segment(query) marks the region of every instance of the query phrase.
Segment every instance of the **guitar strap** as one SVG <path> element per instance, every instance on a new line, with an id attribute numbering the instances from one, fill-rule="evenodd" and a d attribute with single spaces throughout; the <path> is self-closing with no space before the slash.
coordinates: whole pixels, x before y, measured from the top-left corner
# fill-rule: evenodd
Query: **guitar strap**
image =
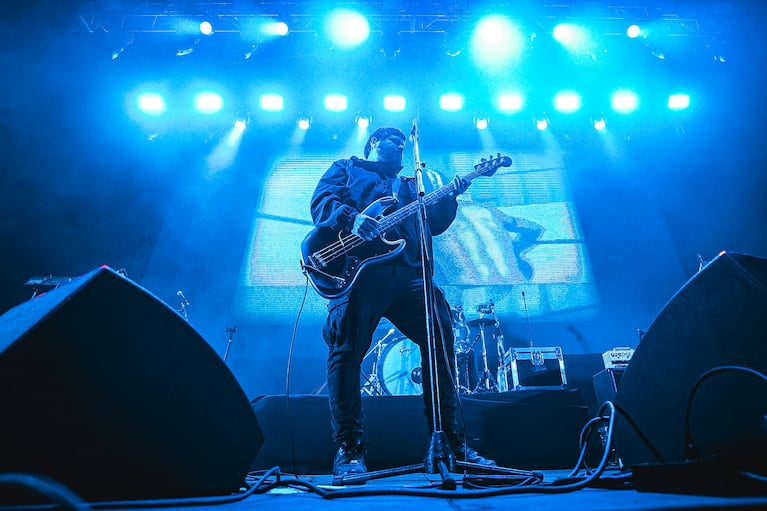
<path id="1" fill-rule="evenodd" d="M 398 199 L 399 190 L 401 185 L 402 179 L 400 176 L 395 176 L 395 178 L 392 183 L 392 196 L 395 200 L 399 200 Z"/>

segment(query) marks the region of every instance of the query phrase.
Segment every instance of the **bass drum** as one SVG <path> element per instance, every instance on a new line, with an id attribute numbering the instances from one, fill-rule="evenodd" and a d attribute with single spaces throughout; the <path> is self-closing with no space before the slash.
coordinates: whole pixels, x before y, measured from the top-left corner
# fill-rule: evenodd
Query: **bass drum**
<path id="1" fill-rule="evenodd" d="M 417 395 L 423 393 L 422 380 L 421 356 L 418 345 L 405 337 L 387 345 L 382 354 L 382 359 L 378 365 L 378 377 L 386 393 L 392 395 Z"/>

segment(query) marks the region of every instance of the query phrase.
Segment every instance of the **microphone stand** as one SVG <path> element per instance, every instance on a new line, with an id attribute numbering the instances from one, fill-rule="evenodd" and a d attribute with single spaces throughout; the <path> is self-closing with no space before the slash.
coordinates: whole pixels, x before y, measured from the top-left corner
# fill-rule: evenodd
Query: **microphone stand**
<path id="1" fill-rule="evenodd" d="M 423 176 L 423 169 L 425 165 L 420 162 L 419 139 L 416 119 L 414 120 L 411 135 L 413 146 L 414 170 L 416 181 L 418 209 L 418 226 L 421 254 L 425 320 L 429 371 L 432 414 L 432 434 L 426 457 L 424 461 L 424 470 L 428 473 L 434 474 L 438 472 L 441 474 L 443 487 L 454 490 L 456 484 L 449 472 L 455 472 L 455 455 L 449 447 L 447 437 L 443 428 L 441 410 L 441 398 L 439 394 L 439 381 L 437 340 L 435 335 L 434 320 L 436 312 L 434 306 L 434 290 L 432 276 L 432 263 L 428 251 L 429 241 L 427 237 L 427 214 L 424 202 L 425 190 Z"/>

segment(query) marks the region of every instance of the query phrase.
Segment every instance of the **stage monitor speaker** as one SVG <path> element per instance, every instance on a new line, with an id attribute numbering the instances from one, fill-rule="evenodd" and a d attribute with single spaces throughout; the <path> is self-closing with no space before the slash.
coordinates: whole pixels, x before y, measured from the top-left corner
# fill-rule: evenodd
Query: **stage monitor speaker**
<path id="1" fill-rule="evenodd" d="M 647 463 L 678 463 L 690 459 L 719 458 L 743 467 L 767 467 L 767 382 L 757 373 L 767 374 L 767 260 L 751 256 L 723 252 L 687 282 L 669 301 L 654 320 L 638 346 L 621 380 L 615 400 L 617 406 L 627 414 L 628 419 L 619 413 L 616 419 L 615 447 L 624 464 L 631 466 Z M 693 388 L 705 372 L 721 366 L 736 366 L 752 370 L 723 369 L 702 380 L 693 394 Z M 688 397 L 692 396 L 689 418 L 687 412 Z M 686 448 L 691 440 L 693 449 Z"/>
<path id="2" fill-rule="evenodd" d="M 202 337 L 179 314 L 144 289 L 109 268 L 102 267 L 7 311 L 0 320 L 0 473 L 34 473 L 55 479 L 87 500 L 115 500 L 223 495 L 238 491 L 264 439 L 250 403 L 229 369 Z"/>

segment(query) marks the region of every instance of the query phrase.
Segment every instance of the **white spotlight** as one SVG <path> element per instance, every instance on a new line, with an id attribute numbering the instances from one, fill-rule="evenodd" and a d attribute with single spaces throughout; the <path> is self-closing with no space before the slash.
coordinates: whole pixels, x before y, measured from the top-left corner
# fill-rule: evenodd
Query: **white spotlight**
<path id="1" fill-rule="evenodd" d="M 308 130 L 310 126 L 312 121 L 311 116 L 307 114 L 303 114 L 298 118 L 297 123 L 298 128 L 302 130 Z"/>
<path id="2" fill-rule="evenodd" d="M 324 105 L 327 110 L 337 112 L 345 111 L 348 106 L 348 100 L 345 95 L 337 94 L 327 94 L 324 99 Z"/>
<path id="3" fill-rule="evenodd" d="M 690 99 L 689 95 L 685 94 L 674 94 L 669 96 L 667 105 L 669 109 L 674 110 L 682 110 L 688 108 L 690 104 Z"/>
<path id="4" fill-rule="evenodd" d="M 213 29 L 212 24 L 208 21 L 204 21 L 200 23 L 199 28 L 200 32 L 204 35 L 208 36 L 212 34 L 213 33 Z"/>
<path id="5" fill-rule="evenodd" d="M 606 127 L 606 123 L 605 119 L 600 117 L 601 118 L 595 118 L 593 121 L 593 125 L 595 130 L 599 131 L 603 131 Z"/>
<path id="6" fill-rule="evenodd" d="M 359 113 L 356 118 L 356 123 L 359 129 L 363 130 L 367 129 L 370 125 L 371 121 L 371 115 L 368 113 Z"/>
<path id="7" fill-rule="evenodd" d="M 489 119 L 485 116 L 479 116 L 474 118 L 475 126 L 480 130 L 484 130 L 488 128 L 489 123 Z"/>
<path id="8" fill-rule="evenodd" d="M 631 24 L 627 29 L 627 36 L 632 39 L 637 37 L 641 34 L 641 30 L 639 26 L 635 24 Z"/>
<path id="9" fill-rule="evenodd" d="M 328 36 L 333 43 L 341 48 L 347 49 L 355 47 L 363 43 L 369 37 L 370 31 L 370 26 L 368 20 L 361 14 L 355 11 L 348 9 L 340 8 L 331 12 L 328 17 L 326 23 L 326 31 Z"/>
<path id="10" fill-rule="evenodd" d="M 385 96 L 383 100 L 383 105 L 385 110 L 392 112 L 400 112 L 405 110 L 406 106 L 406 97 L 396 94 L 391 94 Z"/>

